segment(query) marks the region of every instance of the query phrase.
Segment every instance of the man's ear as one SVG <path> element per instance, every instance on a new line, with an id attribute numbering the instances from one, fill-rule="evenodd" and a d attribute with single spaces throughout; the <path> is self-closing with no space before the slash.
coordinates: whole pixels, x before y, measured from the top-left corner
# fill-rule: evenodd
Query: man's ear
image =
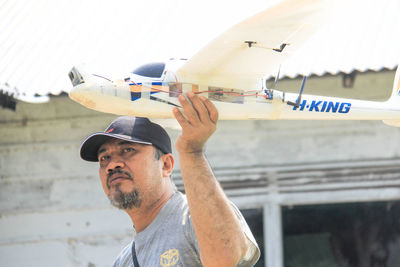
<path id="1" fill-rule="evenodd" d="M 172 154 L 164 154 L 161 158 L 161 159 L 163 163 L 162 171 L 163 177 L 170 177 L 172 173 L 174 165 L 175 160 Z"/>

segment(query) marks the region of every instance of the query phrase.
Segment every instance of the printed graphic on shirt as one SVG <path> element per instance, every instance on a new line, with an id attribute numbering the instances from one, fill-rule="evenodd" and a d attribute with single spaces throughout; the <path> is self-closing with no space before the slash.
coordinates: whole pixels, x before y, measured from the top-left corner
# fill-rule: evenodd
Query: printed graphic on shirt
<path id="1" fill-rule="evenodd" d="M 179 260 L 179 251 L 176 249 L 169 249 L 169 250 L 164 252 L 160 257 L 160 265 L 163 267 L 177 266 L 176 265 Z"/>

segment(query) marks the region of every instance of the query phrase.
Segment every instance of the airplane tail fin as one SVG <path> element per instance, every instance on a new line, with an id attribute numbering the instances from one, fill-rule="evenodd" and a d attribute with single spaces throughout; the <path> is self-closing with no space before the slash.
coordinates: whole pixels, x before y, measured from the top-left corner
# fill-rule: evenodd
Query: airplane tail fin
<path id="1" fill-rule="evenodd" d="M 399 64 L 396 71 L 393 87 L 391 96 L 387 102 L 388 105 L 392 105 L 400 109 L 400 64 Z M 400 127 L 400 117 L 399 119 L 393 120 L 384 120 L 383 122 L 388 125 L 393 126 Z"/>

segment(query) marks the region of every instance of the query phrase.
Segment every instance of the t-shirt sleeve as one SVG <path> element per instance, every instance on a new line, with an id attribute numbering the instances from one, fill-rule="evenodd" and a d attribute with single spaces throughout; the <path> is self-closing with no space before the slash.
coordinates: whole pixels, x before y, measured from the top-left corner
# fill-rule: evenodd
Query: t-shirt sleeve
<path id="1" fill-rule="evenodd" d="M 243 230 L 249 242 L 248 241 L 248 246 L 247 251 L 245 255 L 239 262 L 237 266 L 243 267 L 252 266 L 257 262 L 260 256 L 260 251 L 257 243 L 246 221 L 241 213 L 237 207 L 231 202 L 232 208 L 233 206 L 234 211 L 240 222 L 241 227 Z"/>

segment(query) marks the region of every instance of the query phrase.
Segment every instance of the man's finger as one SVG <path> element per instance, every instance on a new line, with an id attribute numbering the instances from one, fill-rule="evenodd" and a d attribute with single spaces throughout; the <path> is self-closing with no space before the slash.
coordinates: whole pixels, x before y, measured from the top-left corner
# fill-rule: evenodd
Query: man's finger
<path id="1" fill-rule="evenodd" d="M 179 101 L 183 108 L 183 111 L 186 117 L 187 121 L 191 124 L 196 124 L 200 121 L 197 112 L 189 101 L 189 100 L 186 99 L 184 95 L 180 95 L 178 98 Z"/>
<path id="2" fill-rule="evenodd" d="M 176 119 L 181 126 L 183 128 L 190 124 L 189 123 L 187 120 L 178 108 L 175 107 L 173 110 L 173 113 Z"/>
<path id="3" fill-rule="evenodd" d="M 216 124 L 218 120 L 218 111 L 214 104 L 207 98 L 203 96 L 200 97 L 200 98 L 207 110 L 209 114 L 210 120 L 214 123 Z"/>
<path id="4" fill-rule="evenodd" d="M 199 118 L 201 122 L 205 123 L 210 121 L 209 113 L 202 100 L 196 95 L 192 92 L 188 92 L 187 95 L 192 103 L 194 108 L 197 112 Z"/>

